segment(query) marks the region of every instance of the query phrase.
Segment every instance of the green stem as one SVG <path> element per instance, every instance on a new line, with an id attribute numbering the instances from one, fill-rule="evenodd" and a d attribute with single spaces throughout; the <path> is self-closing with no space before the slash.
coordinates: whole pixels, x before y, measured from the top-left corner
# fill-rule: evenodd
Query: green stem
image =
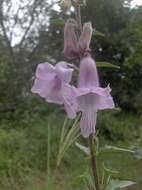
<path id="1" fill-rule="evenodd" d="M 94 181 L 95 186 L 96 190 L 100 190 L 99 180 L 97 170 L 97 166 L 95 153 L 94 149 L 93 136 L 94 135 L 90 135 L 89 139 L 89 143 L 91 158 L 91 162 L 93 175 Z"/>
<path id="2" fill-rule="evenodd" d="M 79 31 L 78 37 L 79 37 L 82 31 L 82 27 L 81 14 L 81 6 L 79 2 L 79 0 L 75 2 L 72 0 L 71 0 L 73 7 L 74 5 L 75 11 L 75 17 L 77 22 L 78 28 L 78 33 Z"/>
<path id="3" fill-rule="evenodd" d="M 47 145 L 47 185 L 49 183 L 50 177 L 50 134 L 51 136 L 50 131 L 50 127 L 49 122 L 47 128 L 48 126 L 48 138 L 47 142 L 48 140 Z"/>
<path id="4" fill-rule="evenodd" d="M 81 8 L 79 3 L 77 3 L 76 8 L 77 12 L 76 10 L 77 14 L 76 18 L 77 20 L 78 26 L 80 33 L 82 32 L 82 28 L 81 15 Z"/>

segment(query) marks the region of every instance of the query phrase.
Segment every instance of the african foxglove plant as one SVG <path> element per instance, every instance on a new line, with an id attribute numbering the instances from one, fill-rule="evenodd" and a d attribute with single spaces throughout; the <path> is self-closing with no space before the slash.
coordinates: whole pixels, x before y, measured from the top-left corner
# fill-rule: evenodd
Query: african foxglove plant
<path id="1" fill-rule="evenodd" d="M 70 19 L 65 23 L 64 34 L 64 56 L 70 60 L 75 58 L 80 59 L 80 65 L 79 69 L 78 82 L 77 86 L 70 85 L 73 69 L 71 68 L 69 63 L 62 61 L 58 63 L 54 66 L 48 63 L 42 63 L 37 66 L 36 73 L 36 78 L 34 84 L 32 88 L 32 92 L 40 95 L 46 102 L 59 104 L 64 106 L 66 112 L 69 118 L 75 118 L 77 113 L 77 112 L 81 112 L 81 117 L 80 124 L 81 132 L 82 136 L 86 138 L 89 137 L 92 141 L 92 137 L 95 133 L 97 113 L 98 110 L 109 109 L 114 108 L 114 104 L 113 99 L 110 93 L 111 91 L 110 87 L 108 86 L 105 88 L 100 87 L 99 79 L 95 61 L 92 57 L 91 54 L 90 44 L 93 30 L 90 22 L 85 23 L 79 38 L 76 34 L 77 21 Z M 96 190 L 99 190 L 99 184 L 96 173 L 97 173 L 96 168 L 97 167 L 93 168 Z M 92 167 L 96 166 L 95 159 L 92 147 L 91 146 L 92 160 Z M 89 144 L 92 146 L 92 143 Z"/>

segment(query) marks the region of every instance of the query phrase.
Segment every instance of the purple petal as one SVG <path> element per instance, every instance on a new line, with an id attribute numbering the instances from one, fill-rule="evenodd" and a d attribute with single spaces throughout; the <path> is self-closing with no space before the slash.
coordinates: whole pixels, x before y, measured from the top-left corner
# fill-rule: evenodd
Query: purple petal
<path id="1" fill-rule="evenodd" d="M 111 109 L 115 107 L 113 99 L 110 93 L 111 90 L 109 86 L 105 88 L 96 88 L 96 90 L 91 92 L 95 93 L 94 102 L 95 106 L 96 104 L 97 109 L 102 109 L 100 110 L 105 109 Z"/>
<path id="2" fill-rule="evenodd" d="M 53 78 L 55 79 L 45 80 L 36 79 L 33 86 L 31 90 L 33 93 L 37 93 L 38 94 L 42 97 L 46 99 L 46 101 L 52 103 L 63 104 L 62 93 L 61 88 L 62 90 L 62 84 L 60 79 L 56 76 L 56 77 Z"/>
<path id="3" fill-rule="evenodd" d="M 46 102 L 58 104 L 62 105 L 63 103 L 62 97 L 59 93 L 57 94 L 52 93 L 52 96 L 50 95 L 46 97 Z"/>
<path id="4" fill-rule="evenodd" d="M 95 88 L 90 90 L 90 92 L 95 93 L 101 96 L 108 97 L 106 96 L 110 96 L 111 89 L 108 85 L 106 88 L 97 87 Z"/>
<path id="5" fill-rule="evenodd" d="M 96 109 L 96 105 L 93 103 L 95 103 L 94 100 L 94 94 L 92 93 L 87 93 L 89 94 L 82 95 L 77 97 L 78 107 L 79 111 L 85 112 L 84 111 L 86 112 L 86 110 L 91 110 L 89 109 L 93 110 L 94 109 L 95 110 Z"/>
<path id="6" fill-rule="evenodd" d="M 52 86 L 52 85 L 51 81 L 39 80 L 41 79 L 36 79 L 33 86 L 31 90 L 33 93 L 36 93 L 40 95 L 40 96 L 45 98 L 50 93 Z"/>
<path id="7" fill-rule="evenodd" d="M 110 97 L 112 96 L 108 97 L 104 98 L 106 97 L 97 96 L 96 99 L 96 105 L 97 109 L 101 110 L 106 109 L 111 109 L 115 108 L 114 102 L 112 97 Z"/>
<path id="8" fill-rule="evenodd" d="M 55 70 L 54 66 L 48 63 L 41 63 L 43 64 L 39 64 L 37 67 L 36 72 L 36 76 L 38 79 L 45 80 L 51 79 L 55 77 Z"/>
<path id="9" fill-rule="evenodd" d="M 92 88 L 97 87 L 99 86 L 99 82 L 97 70 L 96 65 L 94 61 L 91 57 L 90 55 L 89 55 L 85 57 L 81 60 L 80 67 L 79 79 L 78 84 L 79 88 Z"/>
<path id="10" fill-rule="evenodd" d="M 69 118 L 71 118 L 71 119 L 76 117 L 77 107 L 77 103 L 75 94 L 73 90 L 73 87 L 69 85 L 66 85 L 66 83 L 62 89 L 64 106 Z"/>
<path id="11" fill-rule="evenodd" d="M 85 95 L 89 93 L 92 93 L 97 94 L 101 96 L 108 97 L 106 96 L 110 96 L 110 92 L 111 90 L 109 86 L 105 88 L 98 87 L 92 88 L 74 88 L 74 90 L 76 94 L 76 96 L 80 96 Z"/>
<path id="12" fill-rule="evenodd" d="M 70 82 L 72 77 L 72 73 L 73 69 L 69 68 L 66 62 L 59 62 L 56 66 L 56 72 L 58 76 L 63 82 L 68 83 Z"/>
<path id="13" fill-rule="evenodd" d="M 62 104 L 63 104 L 62 91 L 62 83 L 60 79 L 56 76 L 52 82 L 52 83 L 47 85 L 51 86 L 49 85 L 53 86 L 50 88 L 50 91 L 46 97 L 46 101 L 51 103 Z"/>
<path id="14" fill-rule="evenodd" d="M 73 102 L 68 101 L 64 100 L 64 107 L 67 114 L 70 119 L 72 119 L 76 117 L 76 112 L 75 107 Z"/>
<path id="15" fill-rule="evenodd" d="M 83 88 L 76 89 L 74 88 L 79 106 L 79 110 L 82 111 L 86 109 L 87 109 L 88 105 L 90 107 L 94 107 L 96 109 L 111 109 L 115 107 L 113 99 L 111 95 L 110 94 L 110 90 L 109 85 L 107 88 L 103 88 L 97 87 L 93 89 Z"/>
<path id="16" fill-rule="evenodd" d="M 82 115 L 80 123 L 81 133 L 86 139 L 88 136 L 89 138 L 90 134 L 94 134 L 95 133 L 96 121 L 97 114 L 96 111 L 88 110 L 83 112 L 82 111 Z"/>

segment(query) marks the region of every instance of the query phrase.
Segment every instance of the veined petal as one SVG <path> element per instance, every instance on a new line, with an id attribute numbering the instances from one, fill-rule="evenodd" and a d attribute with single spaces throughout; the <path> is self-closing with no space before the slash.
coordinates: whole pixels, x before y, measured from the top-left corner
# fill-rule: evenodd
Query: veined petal
<path id="1" fill-rule="evenodd" d="M 90 92 L 98 94 L 98 95 L 103 96 L 105 97 L 110 96 L 111 89 L 109 85 L 105 88 L 99 87 L 98 87 L 90 89 Z"/>
<path id="2" fill-rule="evenodd" d="M 76 105 L 75 107 L 74 102 L 68 101 L 65 99 L 64 100 L 64 107 L 66 111 L 69 118 L 72 119 L 76 117 Z"/>
<path id="3" fill-rule="evenodd" d="M 71 119 L 76 117 L 77 107 L 78 106 L 77 103 L 76 97 L 74 91 L 73 92 L 73 87 L 69 85 L 65 84 L 64 85 L 62 89 L 63 100 L 66 112 L 67 112 L 69 118 L 71 118 Z"/>
<path id="4" fill-rule="evenodd" d="M 102 109 L 100 110 L 105 109 L 111 109 L 115 107 L 113 99 L 110 93 L 111 90 L 109 86 L 108 86 L 105 88 L 98 87 L 89 91 L 91 92 L 89 93 L 93 93 L 94 95 L 94 104 L 97 109 Z"/>
<path id="5" fill-rule="evenodd" d="M 94 110 L 96 109 L 94 102 L 94 94 L 92 93 L 88 93 L 84 95 L 82 95 L 77 97 L 78 107 L 79 111 L 85 112 L 84 111 L 88 110 L 92 109 L 91 110 L 95 109 Z"/>
<path id="6" fill-rule="evenodd" d="M 62 93 L 62 83 L 60 79 L 58 77 L 57 75 L 52 82 L 52 83 L 48 85 L 51 85 L 50 91 L 46 97 L 45 97 L 47 102 L 61 104 L 63 104 Z"/>
<path id="7" fill-rule="evenodd" d="M 96 108 L 99 110 L 107 109 L 111 109 L 115 108 L 114 102 L 112 97 L 111 96 L 107 97 L 98 96 L 98 94 L 95 98 L 96 104 Z"/>
<path id="8" fill-rule="evenodd" d="M 98 95 L 106 97 L 111 95 L 110 94 L 111 90 L 109 86 L 105 87 L 107 88 L 96 87 L 92 88 L 74 88 L 74 91 L 76 91 L 76 96 L 79 96 L 84 95 L 90 93 L 98 94 Z"/>
<path id="9" fill-rule="evenodd" d="M 50 95 L 46 97 L 46 102 L 58 104 L 62 105 L 63 104 L 62 97 L 58 92 L 58 94 L 52 93 L 52 96 Z"/>
<path id="10" fill-rule="evenodd" d="M 81 120 L 80 122 L 81 134 L 86 138 L 90 136 L 90 134 L 94 134 L 95 133 L 96 121 L 97 114 L 96 111 L 88 110 L 87 111 L 83 111 L 82 114 Z"/>
<path id="11" fill-rule="evenodd" d="M 72 73 L 73 69 L 69 68 L 67 64 L 68 63 L 61 61 L 63 62 L 59 62 L 56 66 L 56 72 L 58 76 L 63 82 L 68 83 L 70 82 L 72 77 Z"/>
<path id="12" fill-rule="evenodd" d="M 45 80 L 51 79 L 55 77 L 55 70 L 54 66 L 48 63 L 42 63 L 38 65 L 36 71 L 36 76 L 38 79 Z"/>
<path id="13" fill-rule="evenodd" d="M 33 86 L 31 90 L 33 93 L 37 93 L 38 94 L 42 97 L 45 98 L 50 92 L 53 84 L 51 83 L 52 81 L 51 80 L 47 81 L 45 80 L 35 79 L 34 85 Z"/>
<path id="14" fill-rule="evenodd" d="M 87 109 L 88 106 L 93 107 L 96 109 L 111 109 L 115 107 L 113 99 L 110 93 L 110 88 L 109 86 L 105 88 L 97 87 L 93 89 L 83 88 L 75 88 L 73 89 L 76 95 L 79 107 L 79 110 L 82 111 L 86 109 Z"/>

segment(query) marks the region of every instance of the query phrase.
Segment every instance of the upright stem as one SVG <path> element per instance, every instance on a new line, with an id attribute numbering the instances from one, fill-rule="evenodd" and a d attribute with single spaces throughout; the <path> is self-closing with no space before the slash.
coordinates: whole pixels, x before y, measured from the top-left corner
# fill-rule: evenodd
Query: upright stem
<path id="1" fill-rule="evenodd" d="M 100 190 L 99 181 L 98 175 L 97 172 L 97 166 L 95 153 L 94 149 L 93 136 L 94 135 L 90 135 L 89 139 L 89 143 L 91 158 L 92 170 L 93 174 L 94 182 L 96 189 L 96 190 Z"/>
<path id="2" fill-rule="evenodd" d="M 97 172 L 97 167 L 95 153 L 94 148 L 93 144 L 94 146 L 93 139 L 93 135 L 90 135 L 89 140 L 89 145 L 90 149 L 91 157 L 92 170 L 93 174 L 94 182 L 96 190 L 100 190 L 99 181 L 98 175 Z M 82 25 L 81 16 L 81 12 L 79 0 L 78 1 L 76 0 L 76 3 L 72 0 L 72 4 L 73 4 L 75 8 L 75 12 L 76 20 L 78 25 L 78 29 L 80 34 L 82 33 Z"/>
<path id="3" fill-rule="evenodd" d="M 71 0 L 72 2 L 73 7 L 74 5 L 75 11 L 75 16 L 78 26 L 79 35 L 80 35 L 82 31 L 82 27 L 81 14 L 81 6 L 79 2 L 79 0 L 78 1 L 76 0 L 76 2 L 73 1 L 75 0 Z"/>
<path id="4" fill-rule="evenodd" d="M 50 134 L 51 136 L 50 131 L 50 127 L 49 122 L 47 128 L 48 126 L 48 134 L 47 147 L 47 184 L 49 184 L 50 178 L 50 152 L 51 154 L 50 149 L 51 148 L 50 145 L 51 145 L 50 142 Z"/>
<path id="5" fill-rule="evenodd" d="M 79 2 L 76 6 L 76 18 L 78 25 L 78 26 L 80 33 L 82 32 L 82 28 L 81 15 L 81 10 Z"/>

